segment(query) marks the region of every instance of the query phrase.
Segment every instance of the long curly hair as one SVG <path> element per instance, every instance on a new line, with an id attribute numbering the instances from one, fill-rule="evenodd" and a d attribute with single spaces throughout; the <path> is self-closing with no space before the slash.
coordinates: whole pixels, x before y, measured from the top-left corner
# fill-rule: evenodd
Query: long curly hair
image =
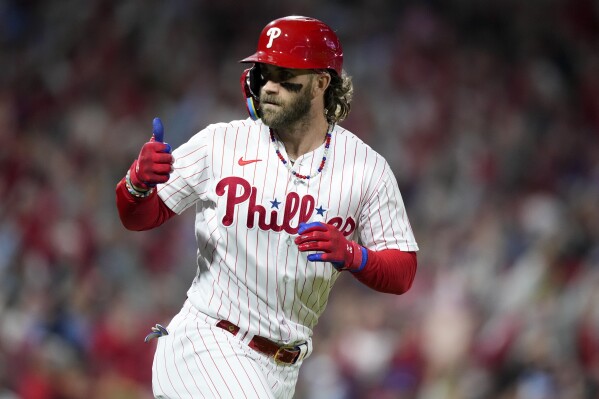
<path id="1" fill-rule="evenodd" d="M 335 124 L 344 120 L 348 115 L 350 111 L 353 94 L 353 87 L 352 78 L 343 69 L 341 76 L 330 70 L 331 80 L 329 86 L 326 90 L 324 95 L 325 113 L 327 121 L 331 124 Z"/>

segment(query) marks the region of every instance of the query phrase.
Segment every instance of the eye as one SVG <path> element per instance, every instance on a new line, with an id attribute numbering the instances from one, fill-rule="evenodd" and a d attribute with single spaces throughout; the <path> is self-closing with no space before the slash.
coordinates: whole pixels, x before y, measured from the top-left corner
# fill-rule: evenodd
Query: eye
<path id="1" fill-rule="evenodd" d="M 273 74 L 272 72 L 265 68 L 261 68 L 260 73 L 260 79 L 262 84 L 263 84 L 270 80 L 273 80 Z"/>

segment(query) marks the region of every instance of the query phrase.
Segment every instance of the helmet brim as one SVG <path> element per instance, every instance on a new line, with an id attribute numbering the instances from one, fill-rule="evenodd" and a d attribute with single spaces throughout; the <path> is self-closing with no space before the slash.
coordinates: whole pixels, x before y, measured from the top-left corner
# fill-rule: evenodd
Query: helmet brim
<path id="1" fill-rule="evenodd" d="M 305 59 L 298 59 L 297 56 L 291 56 L 285 53 L 272 51 L 268 53 L 263 51 L 259 51 L 239 61 L 241 63 L 261 63 L 273 65 L 283 68 L 296 69 L 330 69 L 335 70 L 334 66 L 328 66 L 323 68 L 322 62 L 315 62 Z"/>

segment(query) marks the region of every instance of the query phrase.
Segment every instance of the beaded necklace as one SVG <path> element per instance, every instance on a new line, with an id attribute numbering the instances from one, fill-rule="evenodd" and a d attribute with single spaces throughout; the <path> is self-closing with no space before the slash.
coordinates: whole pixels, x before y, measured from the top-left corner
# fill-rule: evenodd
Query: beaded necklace
<path id="1" fill-rule="evenodd" d="M 325 141 L 325 147 L 323 157 L 318 168 L 316 172 L 310 175 L 303 175 L 298 173 L 291 168 L 290 162 L 285 159 L 281 153 L 280 150 L 279 144 L 275 137 L 274 132 L 270 128 L 270 134 L 271 140 L 275 147 L 276 154 L 281 161 L 293 176 L 299 179 L 304 179 L 308 180 L 313 178 L 317 176 L 324 168 L 327 158 L 330 145 L 331 138 L 333 127 L 331 124 L 330 127 L 326 134 Z"/>

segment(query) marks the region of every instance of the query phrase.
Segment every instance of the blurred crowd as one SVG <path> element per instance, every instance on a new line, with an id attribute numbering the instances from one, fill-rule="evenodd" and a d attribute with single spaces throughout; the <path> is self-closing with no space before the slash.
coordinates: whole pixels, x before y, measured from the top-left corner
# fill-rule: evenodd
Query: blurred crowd
<path id="1" fill-rule="evenodd" d="M 151 363 L 155 344 L 143 344 L 143 337 L 156 322 L 167 323 L 180 308 L 196 268 L 192 211 L 150 232 L 130 233 L 118 222 L 113 189 L 151 134 L 152 117 L 162 116 L 168 141 L 174 148 L 207 124 L 247 117 L 238 81 L 243 67 L 236 62 L 254 51 L 260 29 L 272 19 L 295 13 L 320 18 L 337 30 L 344 46 L 345 68 L 353 78 L 356 93 L 350 117 L 342 124 L 385 156 L 395 171 L 419 247 L 419 267 L 412 290 L 400 297 L 373 292 L 346 275 L 339 279 L 315 333 L 313 354 L 304 364 L 295 396 L 300 399 L 599 399 L 599 4 L 592 0 L 502 0 L 404 1 L 380 0 L 264 2 L 212 1 L 0 0 L 0 321 L 0 399 L 150 398 L 151 394 Z"/>

